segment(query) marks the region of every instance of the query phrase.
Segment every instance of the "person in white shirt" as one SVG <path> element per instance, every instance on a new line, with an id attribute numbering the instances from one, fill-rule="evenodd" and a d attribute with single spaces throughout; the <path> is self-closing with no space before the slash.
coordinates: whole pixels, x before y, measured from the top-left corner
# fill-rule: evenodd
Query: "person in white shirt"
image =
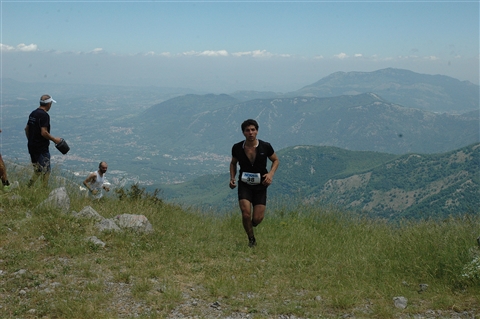
<path id="1" fill-rule="evenodd" d="M 97 171 L 91 172 L 83 182 L 83 183 L 90 193 L 95 199 L 100 199 L 103 195 L 103 190 L 109 192 L 109 184 L 105 178 L 105 174 L 107 171 L 108 167 L 107 163 L 103 161 L 99 163 L 99 168 Z"/>

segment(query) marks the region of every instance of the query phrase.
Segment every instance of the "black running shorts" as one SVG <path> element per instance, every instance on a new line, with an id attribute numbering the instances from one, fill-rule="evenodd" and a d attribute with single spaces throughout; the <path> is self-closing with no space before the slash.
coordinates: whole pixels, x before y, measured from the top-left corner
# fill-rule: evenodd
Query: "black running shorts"
<path id="1" fill-rule="evenodd" d="M 238 185 L 238 199 L 240 200 L 245 199 L 251 202 L 253 206 L 258 205 L 266 205 L 267 197 L 267 187 L 263 185 L 249 185 L 239 180 Z"/>

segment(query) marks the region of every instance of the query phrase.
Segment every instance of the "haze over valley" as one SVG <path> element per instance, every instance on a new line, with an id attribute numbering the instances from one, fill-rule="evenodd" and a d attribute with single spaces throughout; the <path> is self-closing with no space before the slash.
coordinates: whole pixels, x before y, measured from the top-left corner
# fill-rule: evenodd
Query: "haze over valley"
<path id="1" fill-rule="evenodd" d="M 337 72 L 296 91 L 283 93 L 275 92 L 238 91 L 227 94 L 201 94 L 190 89 L 149 87 L 136 87 L 25 83 L 3 78 L 2 131 L 3 155 L 6 160 L 28 166 L 28 156 L 23 129 L 29 112 L 37 106 L 39 96 L 48 91 L 57 101 L 50 112 L 53 135 L 65 138 L 72 149 L 65 157 L 51 146 L 54 164 L 63 170 L 72 172 L 81 180 L 103 160 L 109 163 L 108 177 L 118 188 L 135 182 L 149 189 L 168 189 L 167 185 L 182 183 L 207 175 L 228 173 L 231 145 L 243 139 L 240 129 L 241 122 L 248 118 L 255 118 L 260 123 L 259 138 L 271 142 L 277 152 L 283 149 L 301 145 L 320 146 L 332 146 L 351 151 L 368 151 L 394 155 L 411 153 L 426 154 L 438 154 L 453 151 L 479 142 L 478 85 L 444 76 L 430 76 L 406 70 L 388 68 L 371 72 Z"/>

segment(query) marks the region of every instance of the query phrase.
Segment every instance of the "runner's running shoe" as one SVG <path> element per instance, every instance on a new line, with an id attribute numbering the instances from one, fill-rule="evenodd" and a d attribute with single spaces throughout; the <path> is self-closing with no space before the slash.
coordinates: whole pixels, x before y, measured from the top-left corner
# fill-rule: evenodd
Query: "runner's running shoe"
<path id="1" fill-rule="evenodd" d="M 248 246 L 251 247 L 253 247 L 257 245 L 255 237 L 251 237 L 250 239 L 249 237 L 249 242 Z"/>

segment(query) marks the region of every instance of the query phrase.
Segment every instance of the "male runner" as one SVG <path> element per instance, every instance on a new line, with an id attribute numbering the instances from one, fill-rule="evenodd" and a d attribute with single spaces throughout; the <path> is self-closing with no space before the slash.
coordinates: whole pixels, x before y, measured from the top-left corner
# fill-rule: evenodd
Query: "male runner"
<path id="1" fill-rule="evenodd" d="M 273 177 L 279 165 L 279 160 L 270 143 L 257 139 L 258 129 L 258 122 L 252 119 L 248 119 L 242 123 L 241 127 L 245 140 L 233 145 L 232 150 L 232 157 L 230 165 L 230 179 L 229 186 L 232 190 L 237 186 L 235 177 L 237 170 L 237 162 L 240 166 L 238 185 L 238 198 L 242 216 L 242 222 L 249 241 L 249 247 L 256 247 L 256 240 L 254 234 L 253 228 L 262 222 L 266 208 L 267 188 L 272 182 Z M 270 171 L 267 170 L 267 158 L 272 162 Z"/>

